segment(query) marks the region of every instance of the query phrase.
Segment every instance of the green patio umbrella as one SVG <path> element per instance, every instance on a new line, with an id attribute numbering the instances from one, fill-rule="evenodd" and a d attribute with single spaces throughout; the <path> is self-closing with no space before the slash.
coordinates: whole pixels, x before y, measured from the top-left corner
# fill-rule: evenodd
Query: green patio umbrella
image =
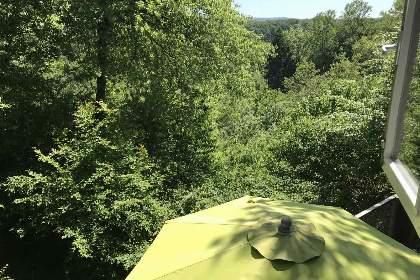
<path id="1" fill-rule="evenodd" d="M 368 280 L 372 279 L 391 280 L 420 279 L 420 255 L 359 220 L 344 210 L 339 208 L 282 201 L 274 201 L 244 197 L 225 204 L 166 222 L 160 233 L 146 253 L 127 278 L 127 280 L 146 280 L 157 279 L 161 280 L 220 279 L 237 280 L 248 279 L 291 279 L 295 280 L 312 279 L 359 279 Z"/>

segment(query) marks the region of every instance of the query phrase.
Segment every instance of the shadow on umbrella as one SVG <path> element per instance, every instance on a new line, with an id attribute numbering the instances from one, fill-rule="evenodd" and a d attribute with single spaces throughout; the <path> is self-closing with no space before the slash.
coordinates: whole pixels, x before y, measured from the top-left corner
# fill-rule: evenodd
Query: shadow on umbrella
<path id="1" fill-rule="evenodd" d="M 282 279 L 382 279 L 419 279 L 420 271 L 420 258 L 418 254 L 359 220 L 344 210 L 339 208 L 282 201 L 264 201 L 250 202 L 250 197 L 244 197 L 216 207 L 168 221 L 145 255 L 129 276 L 127 280 L 168 279 Z M 278 256 L 288 259 L 304 254 L 313 249 L 313 244 L 307 242 L 303 245 L 296 242 L 302 239 L 295 239 L 297 231 L 304 238 L 306 233 L 319 236 L 317 240 L 325 240 L 325 247 L 319 256 L 312 257 L 300 263 L 281 259 L 269 260 L 266 254 Z M 280 220 L 286 216 L 291 217 L 293 230 L 285 234 L 275 231 L 271 234 L 263 231 L 273 225 L 281 225 Z M 257 233 L 258 250 L 248 240 L 248 232 Z M 287 243 L 290 253 L 278 250 Z M 313 228 L 313 232 L 303 231 L 304 228 Z M 260 248 L 264 249 L 262 254 Z"/>

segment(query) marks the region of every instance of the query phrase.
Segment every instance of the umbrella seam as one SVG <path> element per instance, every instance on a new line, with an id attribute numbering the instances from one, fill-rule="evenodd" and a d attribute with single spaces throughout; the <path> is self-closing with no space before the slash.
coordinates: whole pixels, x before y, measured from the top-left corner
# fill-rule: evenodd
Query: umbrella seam
<path id="1" fill-rule="evenodd" d="M 217 256 L 227 252 L 233 250 L 242 246 L 250 244 L 247 241 L 246 243 L 238 245 L 234 247 L 230 248 L 229 249 L 214 255 L 210 257 L 197 262 L 184 267 L 178 269 L 170 272 L 161 276 L 154 278 L 154 280 L 162 278 L 168 275 L 172 274 L 176 272 L 192 266 L 208 260 L 213 258 Z"/>
<path id="2" fill-rule="evenodd" d="M 182 224 L 201 224 L 218 225 L 225 225 L 240 226 L 253 227 L 254 225 L 235 224 L 221 223 L 206 223 L 200 222 L 202 223 L 198 222 L 171 222 L 166 224 L 175 224 L 173 223 Z"/>
<path id="3" fill-rule="evenodd" d="M 273 219 L 276 218 L 274 217 L 266 210 L 258 203 L 256 203 L 259 207 Z"/>

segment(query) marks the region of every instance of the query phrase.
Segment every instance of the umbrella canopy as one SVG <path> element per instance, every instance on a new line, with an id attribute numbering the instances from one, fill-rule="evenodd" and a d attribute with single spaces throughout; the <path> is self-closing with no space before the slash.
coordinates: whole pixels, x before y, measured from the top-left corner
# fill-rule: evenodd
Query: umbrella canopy
<path id="1" fill-rule="evenodd" d="M 166 222 L 160 233 L 144 256 L 127 278 L 127 280 L 146 280 L 157 279 L 161 280 L 224 279 L 240 280 L 245 279 L 291 279 L 295 280 L 312 279 L 361 279 L 365 280 L 376 279 L 386 280 L 397 279 L 420 279 L 420 255 L 359 220 L 349 213 L 340 208 L 281 201 L 253 200 L 248 197 L 244 197 L 225 204 Z M 320 256 L 316 256 L 301 263 L 282 260 L 269 260 L 250 244 L 248 234 L 252 235 L 261 227 L 267 227 L 267 223 L 275 223 L 285 216 L 290 216 L 296 229 L 312 223 L 316 231 L 316 235 L 325 240 L 325 248 Z"/>

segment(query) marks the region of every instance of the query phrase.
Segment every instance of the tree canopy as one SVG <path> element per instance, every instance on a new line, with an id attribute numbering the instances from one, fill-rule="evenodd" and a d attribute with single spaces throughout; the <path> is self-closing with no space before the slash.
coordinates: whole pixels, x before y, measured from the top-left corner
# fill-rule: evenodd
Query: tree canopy
<path id="1" fill-rule="evenodd" d="M 371 7 L 365 1 L 355 0 L 347 5 L 341 16 L 330 9 L 307 20 L 251 21 L 237 11 L 228 0 L 111 1 L 49 0 L 44 1 L 6 0 L 0 6 L 0 194 L 0 251 L 8 253 L 0 254 L 0 278 L 29 279 L 123 279 L 151 244 L 166 220 L 207 208 L 246 195 L 251 195 L 338 206 L 356 214 L 393 192 L 379 166 L 379 143 L 383 136 L 394 67 L 392 55 L 383 58 L 379 46 L 397 38 L 401 20 L 402 7 L 400 1 L 378 19 L 368 18 Z M 418 130 L 413 129 L 407 134 L 408 148 L 404 156 L 417 168 Z M 418 117 L 418 105 L 409 108 L 409 122 L 413 127 Z M 418 91 L 417 80 L 412 86 L 414 93 Z"/>

